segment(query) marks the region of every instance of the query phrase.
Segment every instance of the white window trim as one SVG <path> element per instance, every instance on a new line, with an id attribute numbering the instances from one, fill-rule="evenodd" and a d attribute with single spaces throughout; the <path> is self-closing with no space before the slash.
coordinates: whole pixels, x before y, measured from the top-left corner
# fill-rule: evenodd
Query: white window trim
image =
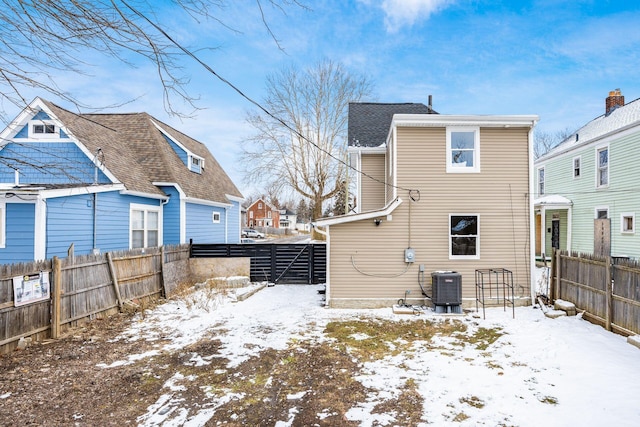
<path id="1" fill-rule="evenodd" d="M 546 188 L 546 173 L 545 168 L 544 166 L 537 169 L 536 176 L 538 195 L 541 196 L 545 194 Z M 543 180 L 541 185 L 540 178 L 540 174 L 541 170 L 543 173 L 544 178 Z"/>
<path id="2" fill-rule="evenodd" d="M 220 212 L 212 212 L 212 222 L 215 223 L 220 223 L 221 221 L 221 217 Z"/>
<path id="3" fill-rule="evenodd" d="M 636 227 L 635 224 L 635 213 L 622 213 L 620 217 L 620 232 L 623 234 L 635 234 Z M 631 218 L 632 223 L 632 227 L 629 231 L 624 229 L 625 221 L 626 223 L 625 218 Z"/>
<path id="4" fill-rule="evenodd" d="M 604 145 L 596 147 L 595 160 L 595 180 L 596 188 L 608 188 L 610 184 L 610 179 L 611 161 L 609 145 Z M 606 150 L 608 151 L 607 160 L 607 184 L 600 185 L 600 175 L 599 156 L 599 152 Z"/>
<path id="5" fill-rule="evenodd" d="M 53 120 L 46 120 L 39 119 L 35 120 L 28 121 L 28 139 L 58 139 L 60 134 L 60 129 Z M 54 126 L 54 133 L 34 133 L 34 125 L 41 125 L 45 126 L 50 125 Z"/>
<path id="6" fill-rule="evenodd" d="M 610 216 L 609 206 L 596 206 L 594 209 L 594 219 L 598 219 L 598 211 L 606 211 L 607 213 L 607 219 L 611 217 Z"/>
<path id="7" fill-rule="evenodd" d="M 0 202 L 0 248 L 5 248 L 6 246 L 6 203 L 2 202 Z"/>
<path id="8" fill-rule="evenodd" d="M 450 213 L 448 219 L 448 224 L 447 222 L 448 230 L 449 259 L 454 260 L 458 260 L 471 259 L 475 260 L 480 259 L 480 215 L 476 213 Z M 476 244 L 476 255 L 452 255 L 452 244 L 451 223 L 451 216 L 473 216 L 477 217 L 477 225 Z"/>
<path id="9" fill-rule="evenodd" d="M 577 156 L 572 159 L 572 175 L 574 179 L 579 179 L 582 175 L 582 165 L 581 156 Z M 576 169 L 575 165 L 576 161 L 577 160 L 579 164 L 578 172 L 579 170 L 579 175 L 576 175 Z"/>
<path id="10" fill-rule="evenodd" d="M 133 241 L 132 214 L 133 211 L 145 211 L 145 224 L 144 243 L 143 247 L 147 247 L 147 230 L 146 226 L 148 222 L 146 216 L 148 212 L 158 212 L 158 247 L 161 247 L 163 244 L 163 219 L 162 210 L 160 206 L 130 203 L 129 228 L 129 248 L 133 249 L 132 243 Z"/>
<path id="11" fill-rule="evenodd" d="M 189 154 L 188 159 L 188 169 L 191 171 L 195 173 L 201 173 L 204 169 L 204 158 L 197 156 L 193 154 Z M 199 165 L 194 165 L 194 160 L 196 160 L 198 164 Z M 198 168 L 200 169 L 195 169 L 193 168 Z"/>
<path id="12" fill-rule="evenodd" d="M 446 173 L 480 173 L 480 127 L 464 126 L 462 127 L 446 127 Z M 451 143 L 451 132 L 474 132 L 474 140 L 473 161 L 474 165 L 473 167 L 459 166 L 453 166 L 451 162 L 451 154 L 452 150 Z"/>

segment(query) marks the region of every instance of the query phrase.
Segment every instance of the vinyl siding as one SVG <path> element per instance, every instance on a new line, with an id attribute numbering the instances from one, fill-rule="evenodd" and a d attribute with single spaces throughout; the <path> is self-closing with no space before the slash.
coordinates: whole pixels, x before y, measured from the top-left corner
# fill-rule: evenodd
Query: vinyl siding
<path id="1" fill-rule="evenodd" d="M 47 199 L 47 242 L 46 257 L 50 258 L 54 256 L 66 257 L 69 246 L 74 243 L 74 253 L 78 255 L 91 253 L 93 249 L 93 195 L 86 194 L 76 196 Z M 117 250 L 128 249 L 130 245 L 130 204 L 137 204 L 158 206 L 160 201 L 136 196 L 121 195 L 117 192 L 97 193 L 97 213 L 98 219 L 96 227 L 97 247 L 102 253 Z"/>
<path id="2" fill-rule="evenodd" d="M 0 183 L 14 183 L 15 179 L 14 167 L 20 171 L 20 184 L 62 184 L 95 183 L 95 167 L 91 160 L 80 150 L 76 144 L 69 142 L 25 142 L 20 144 L 9 143 L 0 151 L 3 161 L 0 165 Z M 109 179 L 98 169 L 98 183 L 110 183 Z M 19 159 L 28 159 L 20 162 Z"/>
<path id="3" fill-rule="evenodd" d="M 35 210 L 35 204 L 31 203 L 6 203 L 6 235 L 5 248 L 0 248 L 0 263 L 5 264 L 33 261 L 34 257 L 34 232 Z"/>
<path id="4" fill-rule="evenodd" d="M 186 203 L 186 224 L 187 241 L 193 240 L 194 243 L 225 243 L 225 215 L 224 208 L 196 204 L 190 203 Z M 212 218 L 213 211 L 220 213 L 220 223 L 213 223 Z"/>
<path id="5" fill-rule="evenodd" d="M 640 164 L 640 133 L 636 130 L 622 135 L 617 135 L 595 144 L 589 144 L 540 163 L 538 167 L 545 166 L 545 195 L 558 194 L 572 200 L 572 250 L 580 252 L 592 253 L 594 249 L 594 223 L 596 207 L 608 207 L 611 224 L 611 247 L 612 255 L 640 258 L 640 233 L 621 233 L 621 213 L 634 213 L 640 216 L 640 190 L 638 186 L 638 164 Z M 609 186 L 605 188 L 596 188 L 596 157 L 597 149 L 606 144 L 609 148 Z M 573 178 L 573 158 L 581 156 L 581 177 Z"/>
<path id="6" fill-rule="evenodd" d="M 364 212 L 379 209 L 385 206 L 385 154 L 367 154 L 361 156 L 361 170 L 369 176 L 361 175 L 361 205 L 360 212 Z M 378 182 L 372 178 L 379 180 Z"/>
<path id="7" fill-rule="evenodd" d="M 529 174 L 528 128 L 480 128 L 481 173 L 469 174 L 446 174 L 446 128 L 397 128 L 397 151 L 398 187 L 420 191 L 419 201 L 411 202 L 408 192 L 398 189 L 398 195 L 404 202 L 392 213 L 390 222 L 386 217 L 378 227 L 370 220 L 330 226 L 330 270 L 329 303 L 338 306 L 350 300 L 369 300 L 369 305 L 376 306 L 374 299 L 396 301 L 409 289 L 411 296 L 419 298 L 418 267 L 422 263 L 425 267 L 427 292 L 430 293 L 431 272 L 438 270 L 453 270 L 462 274 L 463 297 L 468 305 L 475 300 L 475 269 L 504 268 L 513 271 L 517 297 L 530 298 L 529 204 L 528 199 Z M 475 214 L 479 216 L 480 259 L 449 260 L 449 214 L 463 214 Z M 404 250 L 407 246 L 415 249 L 416 260 L 405 273 Z"/>
<path id="8" fill-rule="evenodd" d="M 176 244 L 187 243 L 180 241 L 180 195 L 175 187 L 166 186 L 161 188 L 163 192 L 170 196 L 169 202 L 163 206 L 163 241 L 165 245 L 170 244 Z"/>

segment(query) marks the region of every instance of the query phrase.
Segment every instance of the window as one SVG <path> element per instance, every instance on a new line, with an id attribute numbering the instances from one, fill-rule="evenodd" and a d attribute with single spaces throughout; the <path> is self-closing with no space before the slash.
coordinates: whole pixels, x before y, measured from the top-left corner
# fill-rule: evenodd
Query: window
<path id="1" fill-rule="evenodd" d="M 580 177 L 581 171 L 581 158 L 579 157 L 575 157 L 573 160 L 573 177 L 576 178 Z"/>
<path id="2" fill-rule="evenodd" d="M 160 212 L 159 207 L 140 205 L 132 205 L 130 215 L 130 225 L 131 229 L 130 244 L 131 248 L 135 248 L 156 247 L 160 245 Z"/>
<path id="3" fill-rule="evenodd" d="M 54 138 L 59 135 L 57 135 L 57 128 L 53 122 L 38 120 L 33 120 L 30 124 L 30 138 Z"/>
<path id="4" fill-rule="evenodd" d="M 249 216 L 252 220 L 254 217 L 254 213 L 253 211 L 249 211 Z"/>
<path id="5" fill-rule="evenodd" d="M 596 207 L 595 216 L 596 219 L 606 219 L 610 216 L 608 214 L 609 210 L 608 207 Z"/>
<path id="6" fill-rule="evenodd" d="M 267 218 L 272 218 L 272 213 L 273 212 L 269 211 L 267 213 Z"/>
<path id="7" fill-rule="evenodd" d="M 623 233 L 627 233 L 631 234 L 635 232 L 635 214 L 633 213 L 623 213 L 621 216 L 621 232 Z"/>
<path id="8" fill-rule="evenodd" d="M 479 259 L 479 215 L 453 214 L 449 216 L 450 222 L 450 259 L 457 259 L 464 258 L 473 259 Z"/>
<path id="9" fill-rule="evenodd" d="M 608 147 L 598 149 L 597 154 L 597 160 L 598 164 L 597 173 L 597 187 L 601 187 L 608 186 L 609 182 L 609 171 L 608 167 L 609 163 L 608 158 Z"/>
<path id="10" fill-rule="evenodd" d="M 220 223 L 220 213 L 218 212 L 213 212 L 212 215 L 212 222 L 215 223 Z"/>
<path id="11" fill-rule="evenodd" d="M 258 203 L 258 209 L 262 209 L 262 203 Z"/>
<path id="12" fill-rule="evenodd" d="M 204 159 L 190 155 L 192 156 L 189 156 L 190 165 L 189 167 L 192 172 L 201 173 L 204 168 Z"/>
<path id="13" fill-rule="evenodd" d="M 538 191 L 539 195 L 544 195 L 545 191 L 545 172 L 544 168 L 540 168 L 539 170 L 538 168 Z"/>
<path id="14" fill-rule="evenodd" d="M 447 165 L 446 170 L 450 173 L 459 173 L 480 172 L 480 168 L 479 161 L 480 157 L 479 134 L 479 128 L 447 128 L 446 145 L 447 143 Z"/>
<path id="15" fill-rule="evenodd" d="M 33 127 L 33 133 L 38 134 L 42 134 L 46 133 L 47 134 L 51 134 L 55 133 L 55 125 L 49 124 L 35 124 Z"/>

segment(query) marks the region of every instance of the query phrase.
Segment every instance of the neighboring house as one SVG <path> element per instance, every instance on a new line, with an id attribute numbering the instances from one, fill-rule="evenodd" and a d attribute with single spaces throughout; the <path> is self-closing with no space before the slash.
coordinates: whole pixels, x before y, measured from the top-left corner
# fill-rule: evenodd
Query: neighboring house
<path id="1" fill-rule="evenodd" d="M 37 97 L 0 135 L 0 263 L 12 263 L 66 256 L 72 244 L 75 255 L 134 248 L 193 242 L 240 242 L 240 206 L 243 196 L 204 145 L 145 113 L 121 114 L 78 114 Z"/>
<path id="2" fill-rule="evenodd" d="M 268 227 L 279 228 L 280 224 L 280 210 L 276 207 L 260 198 L 251 204 L 247 209 L 247 226 L 252 227 Z"/>
<path id="3" fill-rule="evenodd" d="M 328 249 L 328 273 L 326 300 L 330 307 L 376 307 L 389 306 L 406 297 L 408 302 L 422 304 L 420 283 L 427 294 L 431 294 L 431 272 L 452 271 L 460 275 L 462 286 L 462 306 L 476 306 L 476 270 L 497 269 L 512 271 L 517 304 L 529 304 L 532 300 L 533 253 L 530 243 L 532 235 L 532 201 L 529 197 L 533 184 L 532 131 L 538 116 L 478 116 L 430 114 L 434 110 L 421 104 L 351 104 L 349 114 L 349 149 L 352 161 L 362 172 L 358 178 L 358 213 L 317 220 L 316 226 L 326 226 Z"/>
<path id="4" fill-rule="evenodd" d="M 281 209 L 280 214 L 279 227 L 287 229 L 296 230 L 297 219 L 297 215 L 295 211 L 292 211 L 288 209 Z"/>
<path id="5" fill-rule="evenodd" d="M 640 235 L 637 231 L 636 214 L 640 214 L 640 168 L 640 98 L 625 105 L 624 97 L 618 89 L 610 92 L 605 101 L 605 113 L 586 124 L 557 146 L 535 161 L 536 255 L 549 257 L 553 248 L 589 253 L 600 252 L 595 250 L 604 240 L 611 255 L 640 258 Z"/>

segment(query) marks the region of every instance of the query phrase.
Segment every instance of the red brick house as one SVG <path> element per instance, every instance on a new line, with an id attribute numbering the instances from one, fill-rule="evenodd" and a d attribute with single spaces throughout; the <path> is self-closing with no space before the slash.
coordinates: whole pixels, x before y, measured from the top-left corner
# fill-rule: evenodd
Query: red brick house
<path id="1" fill-rule="evenodd" d="M 246 219 L 247 223 L 246 225 L 250 227 L 268 227 L 279 228 L 280 220 L 280 210 L 276 207 L 262 199 L 258 199 L 247 208 Z"/>

